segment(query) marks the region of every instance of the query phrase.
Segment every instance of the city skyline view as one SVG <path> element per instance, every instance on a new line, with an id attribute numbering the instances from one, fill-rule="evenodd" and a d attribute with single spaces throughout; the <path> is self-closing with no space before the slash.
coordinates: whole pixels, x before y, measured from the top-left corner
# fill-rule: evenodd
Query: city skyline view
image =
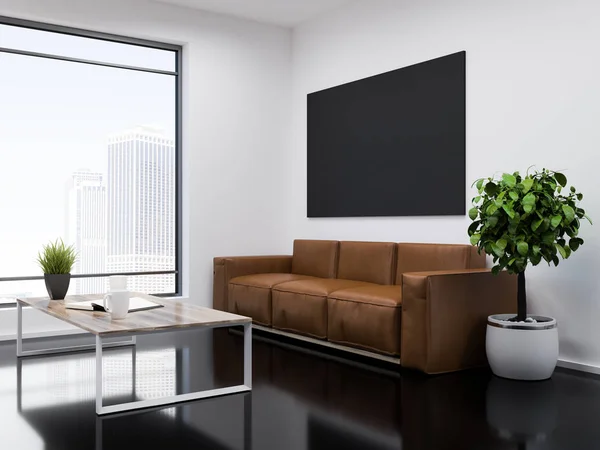
<path id="1" fill-rule="evenodd" d="M 67 181 L 67 205 L 65 219 L 65 231 L 60 237 L 67 244 L 75 246 L 78 256 L 71 274 L 118 273 L 175 270 L 175 140 L 166 136 L 163 130 L 150 126 L 137 126 L 110 135 L 107 139 L 107 173 L 85 168 L 73 171 Z M 128 277 L 128 290 L 150 293 L 174 292 L 175 287 L 175 276 L 171 274 Z M 108 277 L 72 279 L 68 294 L 86 294 L 107 292 L 108 286 Z M 40 295 L 39 288 L 30 291 L 33 281 L 23 281 L 15 292 L 9 293 L 0 290 L 0 297 L 10 297 L 18 295 Z"/>
<path id="2" fill-rule="evenodd" d="M 75 246 L 78 253 L 78 258 L 72 273 L 77 274 L 135 272 L 167 270 L 175 270 L 174 206 L 175 202 L 175 144 L 173 139 L 167 138 L 161 130 L 146 126 L 138 126 L 112 135 L 107 139 L 108 173 L 95 172 L 88 169 L 81 169 L 73 173 L 70 182 L 66 242 Z M 170 292 L 174 289 L 174 275 L 164 275 L 129 277 L 128 290 L 151 293 Z M 74 280 L 74 294 L 86 294 L 107 292 L 107 278 L 84 278 Z"/>

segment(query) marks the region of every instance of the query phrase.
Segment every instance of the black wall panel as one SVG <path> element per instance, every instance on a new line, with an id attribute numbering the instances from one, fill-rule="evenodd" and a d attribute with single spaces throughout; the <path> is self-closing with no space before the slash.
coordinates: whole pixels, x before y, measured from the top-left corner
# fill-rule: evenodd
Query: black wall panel
<path id="1" fill-rule="evenodd" d="M 308 195 L 307 214 L 311 217 L 464 215 L 466 186 L 465 159 L 465 51 L 313 93 L 308 95 L 308 163 L 307 167 Z"/>

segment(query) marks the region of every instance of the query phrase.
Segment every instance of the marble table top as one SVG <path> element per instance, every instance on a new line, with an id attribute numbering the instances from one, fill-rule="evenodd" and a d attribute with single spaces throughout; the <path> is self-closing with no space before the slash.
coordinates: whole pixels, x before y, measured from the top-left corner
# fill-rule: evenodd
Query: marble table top
<path id="1" fill-rule="evenodd" d="M 47 297 L 31 298 L 18 298 L 17 301 L 24 306 L 28 306 L 69 323 L 95 335 L 105 336 L 141 333 L 145 332 L 173 330 L 180 328 L 229 326 L 242 325 L 251 322 L 251 318 L 195 305 L 187 302 L 132 292 L 130 297 L 140 297 L 152 302 L 163 305 L 165 307 L 147 310 L 131 312 L 123 319 L 112 319 L 109 313 L 96 311 L 89 311 L 65 308 L 67 303 L 95 300 L 102 302 L 103 294 L 67 296 L 64 300 L 51 300 Z"/>

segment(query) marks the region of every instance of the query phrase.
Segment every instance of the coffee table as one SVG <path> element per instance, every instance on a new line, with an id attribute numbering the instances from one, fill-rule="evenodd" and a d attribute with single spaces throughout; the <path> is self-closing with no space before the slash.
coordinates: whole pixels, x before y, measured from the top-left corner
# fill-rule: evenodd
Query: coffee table
<path id="1" fill-rule="evenodd" d="M 96 414 L 101 415 L 130 411 L 143 408 L 154 407 L 205 398 L 250 391 L 252 387 L 252 322 L 251 318 L 202 307 L 184 302 L 156 297 L 139 293 L 131 293 L 132 297 L 141 297 L 165 307 L 129 313 L 123 320 L 112 320 L 109 313 L 66 309 L 66 303 L 79 301 L 102 300 L 103 295 L 68 296 L 65 300 L 56 301 L 46 298 L 18 298 L 17 357 L 24 357 L 90 350 L 95 349 L 96 353 Z M 137 335 L 170 331 L 180 331 L 229 327 L 244 326 L 244 384 L 235 386 L 182 394 L 162 398 L 142 400 L 107 406 L 103 406 L 102 357 L 104 348 L 119 347 L 127 345 L 135 345 Z M 23 335 L 22 310 L 25 305 L 80 328 L 96 336 L 96 345 L 83 345 L 37 350 L 23 350 Z M 103 342 L 103 338 L 128 336 L 129 340 L 117 342 Z"/>

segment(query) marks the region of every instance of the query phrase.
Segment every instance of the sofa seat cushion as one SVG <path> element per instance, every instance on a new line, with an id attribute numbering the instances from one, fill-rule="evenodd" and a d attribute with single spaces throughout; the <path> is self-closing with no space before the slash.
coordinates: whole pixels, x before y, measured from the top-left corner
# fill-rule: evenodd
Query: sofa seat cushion
<path id="1" fill-rule="evenodd" d="M 367 286 L 356 287 L 335 291 L 329 294 L 329 298 L 333 298 L 361 303 L 367 303 L 391 308 L 401 307 L 402 299 L 402 287 L 395 285 L 371 285 Z"/>
<path id="2" fill-rule="evenodd" d="M 369 285 L 370 283 L 361 282 L 350 280 L 312 278 L 278 284 L 272 288 L 272 324 L 273 328 L 299 333 L 320 339 L 327 339 L 327 298 L 328 294 L 337 290 Z"/>
<path id="3" fill-rule="evenodd" d="M 377 285 L 359 287 L 335 291 L 328 296 L 328 341 L 364 349 L 388 355 L 396 356 L 400 355 L 400 337 L 402 290 L 402 286 Z"/>
<path id="4" fill-rule="evenodd" d="M 271 326 L 272 322 L 272 299 L 271 288 L 278 284 L 291 281 L 312 278 L 308 276 L 285 273 L 267 273 L 265 274 L 255 274 L 237 277 L 230 280 L 228 286 L 228 310 L 233 313 L 251 317 L 255 323 L 267 326 Z"/>

